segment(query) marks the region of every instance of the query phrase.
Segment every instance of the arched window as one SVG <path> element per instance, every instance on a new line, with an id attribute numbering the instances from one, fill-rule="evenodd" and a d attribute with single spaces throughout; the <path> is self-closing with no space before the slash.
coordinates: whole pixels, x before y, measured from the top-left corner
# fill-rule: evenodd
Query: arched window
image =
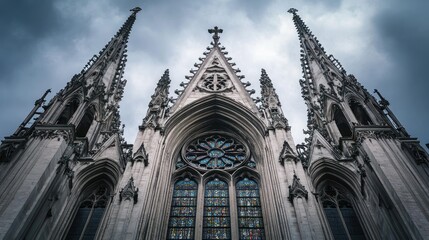
<path id="1" fill-rule="evenodd" d="M 179 180 L 174 183 L 171 208 L 166 239 L 230 239 L 240 236 L 239 239 L 265 239 L 261 202 L 258 182 L 253 177 L 249 177 L 251 173 L 256 173 L 257 164 L 251 153 L 250 149 L 244 141 L 240 139 L 238 134 L 232 134 L 216 130 L 199 135 L 194 139 L 186 142 L 183 146 L 175 164 L 176 171 L 172 178 L 179 176 Z M 184 179 L 182 176 L 192 176 L 194 180 Z M 199 196 L 197 189 L 202 189 Z M 194 221 L 200 221 L 197 225 Z"/>
<path id="2" fill-rule="evenodd" d="M 321 197 L 322 202 L 325 215 L 328 221 L 331 231 L 333 235 L 336 240 L 346 240 L 351 239 L 355 240 L 366 239 L 363 231 L 356 214 L 354 210 L 350 201 L 346 197 L 346 196 L 337 189 L 333 187 L 328 185 L 323 190 Z"/>
<path id="3" fill-rule="evenodd" d="M 108 201 L 109 191 L 105 185 L 100 186 L 82 202 L 79 208 L 69 231 L 66 239 L 71 240 L 76 240 L 83 239 L 87 240 L 94 239 L 98 226 L 102 219 Z"/>
<path id="4" fill-rule="evenodd" d="M 195 221 L 197 202 L 197 198 L 198 186 L 196 182 L 187 178 L 177 181 L 174 186 L 173 197 L 172 201 L 170 217 L 169 222 L 168 239 L 194 239 L 195 225 Z"/>
<path id="5" fill-rule="evenodd" d="M 70 119 L 71 119 L 73 115 L 76 111 L 79 105 L 79 100 L 77 99 L 72 99 L 72 100 L 68 102 L 66 106 L 60 115 L 56 123 L 59 124 L 67 124 Z"/>
<path id="6" fill-rule="evenodd" d="M 95 114 L 95 110 L 94 107 L 89 107 L 85 112 L 85 113 L 76 129 L 76 136 L 79 137 L 85 137 L 94 119 Z"/>
<path id="7" fill-rule="evenodd" d="M 205 187 L 204 204 L 203 227 L 203 239 L 231 239 L 230 226 L 229 196 L 227 183 L 216 178 L 207 183 Z"/>
<path id="8" fill-rule="evenodd" d="M 259 195 L 259 189 L 258 184 L 254 181 L 248 178 L 245 178 L 236 183 L 236 192 L 238 213 L 239 233 L 239 239 L 265 239 L 264 235 L 264 231 L 260 198 Z"/>
<path id="9" fill-rule="evenodd" d="M 366 111 L 360 103 L 353 99 L 349 101 L 349 105 L 358 122 L 363 125 L 371 125 L 372 123 L 372 122 L 369 116 Z"/>
<path id="10" fill-rule="evenodd" d="M 352 133 L 349 125 L 347 120 L 342 111 L 337 105 L 334 105 L 333 108 L 333 117 L 336 124 L 343 138 L 344 137 L 351 137 L 352 135 Z"/>

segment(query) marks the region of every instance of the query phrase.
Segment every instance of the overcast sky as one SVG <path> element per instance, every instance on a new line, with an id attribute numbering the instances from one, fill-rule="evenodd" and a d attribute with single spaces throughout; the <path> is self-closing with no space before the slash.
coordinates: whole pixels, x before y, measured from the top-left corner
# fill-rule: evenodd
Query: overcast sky
<path id="1" fill-rule="evenodd" d="M 429 143 L 429 80 L 426 73 L 429 66 L 429 27 L 427 13 L 429 1 L 425 0 L 404 1 L 398 0 L 332 0 L 328 1 L 306 0 L 299 1 L 273 0 L 219 0 L 215 1 L 189 0 L 154 1 L 116 0 L 85 1 L 81 0 L 0 1 L 0 138 L 12 134 L 45 90 L 52 89 L 49 99 L 67 83 L 75 73 L 80 72 L 86 62 L 104 46 L 116 32 L 130 14 L 129 9 L 139 6 L 143 9 L 138 15 L 130 36 L 128 47 L 128 60 L 124 75 L 128 81 L 121 107 L 121 121 L 126 124 L 125 135 L 128 142 L 133 143 L 140 124 L 146 113 L 149 98 L 165 69 L 169 68 L 172 82 L 170 91 L 172 95 L 209 44 L 212 38 L 206 31 L 216 25 L 224 30 L 220 40 L 235 62 L 257 93 L 253 97 L 259 96 L 259 83 L 260 69 L 264 68 L 272 80 L 281 99 L 283 109 L 292 127 L 292 133 L 296 144 L 303 141 L 302 129 L 306 128 L 306 110 L 298 81 L 302 77 L 299 59 L 299 40 L 290 15 L 286 11 L 292 7 L 297 8 L 302 18 L 321 42 L 328 54 L 333 54 L 342 64 L 349 74 L 353 74 L 372 93 L 375 87 L 389 100 L 393 111 L 412 136 L 420 138 L 423 144 Z"/>

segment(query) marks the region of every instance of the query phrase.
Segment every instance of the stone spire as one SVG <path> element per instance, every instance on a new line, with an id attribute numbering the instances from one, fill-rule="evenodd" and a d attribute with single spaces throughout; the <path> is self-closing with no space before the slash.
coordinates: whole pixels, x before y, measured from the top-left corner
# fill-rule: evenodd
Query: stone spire
<path id="1" fill-rule="evenodd" d="M 269 77 L 263 68 L 261 71 L 260 83 L 261 93 L 261 98 L 256 100 L 261 102 L 261 108 L 265 113 L 268 118 L 271 119 L 271 123 L 272 127 L 277 128 L 289 128 L 287 119 L 284 116 L 281 108 L 281 104 L 278 96 Z"/>
<path id="2" fill-rule="evenodd" d="M 288 12 L 293 15 L 293 20 L 299 36 L 301 51 L 301 64 L 303 72 L 303 78 L 299 81 L 302 88 L 302 95 L 308 108 L 308 120 L 307 124 L 308 130 L 303 133 L 311 135 L 306 139 L 306 143 L 297 145 L 297 149 L 300 158 L 306 158 L 310 150 L 310 145 L 316 129 L 324 139 L 331 145 L 333 150 L 345 149 L 344 144 L 348 141 L 353 141 L 365 125 L 366 126 L 379 127 L 380 131 L 386 128 L 393 130 L 395 136 L 408 139 L 409 135 L 389 108 L 389 104 L 387 100 L 382 97 L 376 89 L 375 93 L 382 99 L 378 102 L 357 80 L 353 75 L 347 73 L 340 63 L 332 55 L 328 55 L 320 43 L 297 13 L 296 9 L 291 8 Z M 348 157 L 348 152 L 345 156 L 340 156 L 341 158 Z M 422 155 L 418 153 L 414 155 Z"/>
<path id="3" fill-rule="evenodd" d="M 171 81 L 169 75 L 169 71 L 167 68 L 161 78 L 158 82 L 157 86 L 150 102 L 146 117 L 143 119 L 143 123 L 141 128 L 145 128 L 150 127 L 154 128 L 158 127 L 158 120 L 166 115 L 168 110 L 167 107 L 170 100 L 168 97 L 170 84 Z"/>

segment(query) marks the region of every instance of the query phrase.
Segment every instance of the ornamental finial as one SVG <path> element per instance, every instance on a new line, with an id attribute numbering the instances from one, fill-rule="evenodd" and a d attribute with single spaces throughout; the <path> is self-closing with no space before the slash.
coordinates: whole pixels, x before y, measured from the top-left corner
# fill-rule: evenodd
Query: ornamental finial
<path id="1" fill-rule="evenodd" d="M 139 8 L 141 7 L 136 7 L 130 10 L 131 11 L 135 14 L 143 9 Z"/>
<path id="2" fill-rule="evenodd" d="M 299 11 L 298 10 L 294 8 L 290 8 L 287 12 L 292 14 L 295 15 L 297 15 L 295 14 Z"/>
<path id="3" fill-rule="evenodd" d="M 218 44 L 218 42 L 220 38 L 219 33 L 222 33 L 223 31 L 223 29 L 221 29 L 216 26 L 212 29 L 208 29 L 208 32 L 211 34 L 213 34 L 214 45 L 217 46 Z"/>

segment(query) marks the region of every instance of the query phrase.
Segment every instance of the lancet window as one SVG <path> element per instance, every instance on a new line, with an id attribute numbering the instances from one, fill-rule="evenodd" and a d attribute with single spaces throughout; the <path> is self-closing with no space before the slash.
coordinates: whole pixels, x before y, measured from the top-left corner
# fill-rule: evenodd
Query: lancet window
<path id="1" fill-rule="evenodd" d="M 360 103 L 353 99 L 351 101 L 350 99 L 349 105 L 358 122 L 363 125 L 371 125 L 372 123 L 371 119 L 368 114 L 364 108 Z"/>
<path id="2" fill-rule="evenodd" d="M 229 196 L 227 183 L 216 178 L 207 183 L 205 187 L 204 204 L 203 236 L 203 239 L 231 239 L 230 226 Z"/>
<path id="3" fill-rule="evenodd" d="M 344 137 L 351 137 L 352 135 L 352 133 L 349 125 L 347 120 L 342 111 L 337 105 L 334 105 L 333 108 L 333 117 L 339 131 L 343 138 Z"/>
<path id="4" fill-rule="evenodd" d="M 60 115 L 56 123 L 59 124 L 67 124 L 70 119 L 71 119 L 73 115 L 76 111 L 79 106 L 79 100 L 75 99 L 73 99 L 69 101 L 64 109 Z"/>
<path id="5" fill-rule="evenodd" d="M 176 182 L 174 186 L 173 196 L 169 224 L 168 239 L 194 239 L 195 225 L 195 221 L 197 202 L 198 185 L 195 181 L 188 178 L 186 178 Z"/>
<path id="6" fill-rule="evenodd" d="M 94 239 L 99 225 L 101 221 L 106 207 L 108 202 L 109 191 L 106 185 L 101 185 L 84 200 L 81 204 L 77 212 L 73 222 L 70 228 L 66 239 L 71 240 L 88 239 L 86 240 Z"/>
<path id="7" fill-rule="evenodd" d="M 356 214 L 351 203 L 343 193 L 338 190 L 338 189 L 328 185 L 323 190 L 321 197 L 323 207 L 326 218 L 328 221 L 330 229 L 332 234 L 336 240 L 346 240 L 351 239 L 362 240 L 366 239 L 363 231 Z"/>
<path id="8" fill-rule="evenodd" d="M 85 111 L 85 113 L 76 129 L 76 136 L 79 137 L 85 137 L 91 126 L 91 125 L 93 122 L 95 114 L 95 110 L 92 106 Z"/>
<path id="9" fill-rule="evenodd" d="M 259 189 L 258 185 L 255 181 L 250 179 L 246 177 L 238 182 L 237 181 L 236 188 L 236 192 L 238 213 L 239 235 L 239 239 L 264 239 L 264 233 L 261 204 L 259 193 Z"/>

